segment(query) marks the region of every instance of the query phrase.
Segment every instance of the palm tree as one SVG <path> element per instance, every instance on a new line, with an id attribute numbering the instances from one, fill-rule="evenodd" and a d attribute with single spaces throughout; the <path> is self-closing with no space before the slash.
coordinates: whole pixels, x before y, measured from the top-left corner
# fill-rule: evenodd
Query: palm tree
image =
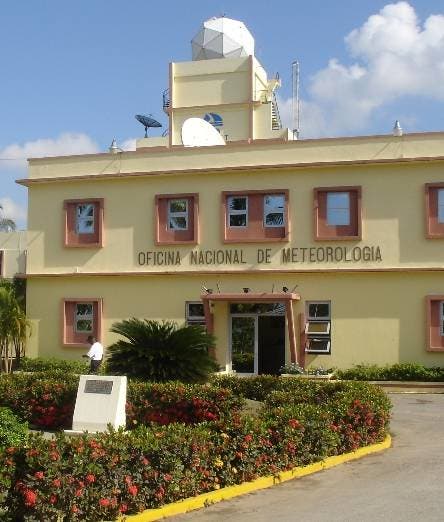
<path id="1" fill-rule="evenodd" d="M 25 352 L 25 345 L 30 325 L 22 308 L 16 297 L 13 284 L 3 280 L 0 289 L 0 370 L 4 370 L 6 373 L 10 373 L 12 369 L 12 362 L 14 358 L 19 363 L 21 357 L 23 357 Z"/>
<path id="2" fill-rule="evenodd" d="M 16 226 L 15 222 L 11 219 L 4 217 L 2 217 L 3 212 L 3 208 L 1 204 L 0 206 L 0 212 L 1 210 L 0 217 L 0 231 L 7 232 L 11 232 L 15 230 Z"/>
<path id="3" fill-rule="evenodd" d="M 108 348 L 107 368 L 110 374 L 124 375 L 149 381 L 163 382 L 170 380 L 178 380 L 186 382 L 205 382 L 211 373 L 217 370 L 218 366 L 208 351 L 214 344 L 214 337 L 206 332 L 200 325 L 178 327 L 176 323 L 169 321 L 160 322 L 156 321 L 133 318 L 113 324 L 111 331 L 120 335 L 126 339 L 119 340 Z"/>

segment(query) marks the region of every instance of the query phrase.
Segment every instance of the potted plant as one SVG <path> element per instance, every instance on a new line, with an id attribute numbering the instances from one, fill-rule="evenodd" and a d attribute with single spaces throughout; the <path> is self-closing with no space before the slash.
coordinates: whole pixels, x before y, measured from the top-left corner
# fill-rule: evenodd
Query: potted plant
<path id="1" fill-rule="evenodd" d="M 304 374 L 304 369 L 296 363 L 288 363 L 290 364 L 283 365 L 279 370 L 281 377 L 291 377 L 300 376 Z"/>

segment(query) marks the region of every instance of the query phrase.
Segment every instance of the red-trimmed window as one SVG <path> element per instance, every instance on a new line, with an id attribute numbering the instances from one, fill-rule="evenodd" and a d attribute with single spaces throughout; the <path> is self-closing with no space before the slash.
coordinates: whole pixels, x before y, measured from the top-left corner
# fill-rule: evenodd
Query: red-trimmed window
<path id="1" fill-rule="evenodd" d="M 64 299 L 62 313 L 62 343 L 66 346 L 88 346 L 87 338 L 91 335 L 97 339 L 101 339 L 102 309 L 102 299 L 93 299 L 89 298 L 81 299 Z"/>
<path id="2" fill-rule="evenodd" d="M 104 199 L 79 199 L 77 200 L 64 200 L 65 226 L 65 234 L 64 243 L 66 247 L 103 247 L 103 217 Z"/>
<path id="3" fill-rule="evenodd" d="M 356 240 L 361 239 L 361 187 L 349 187 L 323 187 L 314 189 L 314 216 L 315 240 Z"/>
<path id="4" fill-rule="evenodd" d="M 260 190 L 256 191 L 222 192 L 222 209 L 223 237 L 224 242 L 254 242 L 289 241 L 288 212 L 288 190 Z"/>
<path id="5" fill-rule="evenodd" d="M 426 301 L 427 327 L 427 351 L 444 351 L 444 295 L 435 295 L 433 296 L 427 296 Z"/>
<path id="6" fill-rule="evenodd" d="M 444 238 L 444 183 L 431 183 L 425 185 L 426 205 L 426 237 L 431 239 L 438 238 Z"/>
<path id="7" fill-rule="evenodd" d="M 164 194 L 155 196 L 155 232 L 156 244 L 197 244 L 199 240 L 198 201 L 198 194 Z"/>

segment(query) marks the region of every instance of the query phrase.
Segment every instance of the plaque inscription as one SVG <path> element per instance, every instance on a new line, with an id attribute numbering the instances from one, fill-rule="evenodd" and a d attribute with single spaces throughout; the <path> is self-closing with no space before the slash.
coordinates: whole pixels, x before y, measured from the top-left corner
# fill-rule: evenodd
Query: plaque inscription
<path id="1" fill-rule="evenodd" d="M 113 386 L 113 381 L 103 380 L 86 380 L 85 384 L 84 393 L 105 394 L 111 394 Z"/>

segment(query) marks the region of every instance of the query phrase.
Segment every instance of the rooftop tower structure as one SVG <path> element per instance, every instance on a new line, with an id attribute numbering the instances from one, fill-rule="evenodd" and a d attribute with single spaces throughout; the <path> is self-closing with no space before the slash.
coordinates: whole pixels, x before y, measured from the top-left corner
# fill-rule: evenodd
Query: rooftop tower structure
<path id="1" fill-rule="evenodd" d="M 206 20 L 192 40 L 192 61 L 170 64 L 169 79 L 169 87 L 164 94 L 163 107 L 169 118 L 169 127 L 166 138 L 150 138 L 138 140 L 137 149 L 161 145 L 167 147 L 183 145 L 182 138 L 182 126 L 188 118 L 201 118 L 213 125 L 222 136 L 227 144 L 234 143 L 250 143 L 256 140 L 269 139 L 287 140 L 292 138 L 290 131 L 282 128 L 275 92 L 280 85 L 279 77 L 269 79 L 266 72 L 254 55 L 254 38 L 242 22 L 223 17 Z"/>

